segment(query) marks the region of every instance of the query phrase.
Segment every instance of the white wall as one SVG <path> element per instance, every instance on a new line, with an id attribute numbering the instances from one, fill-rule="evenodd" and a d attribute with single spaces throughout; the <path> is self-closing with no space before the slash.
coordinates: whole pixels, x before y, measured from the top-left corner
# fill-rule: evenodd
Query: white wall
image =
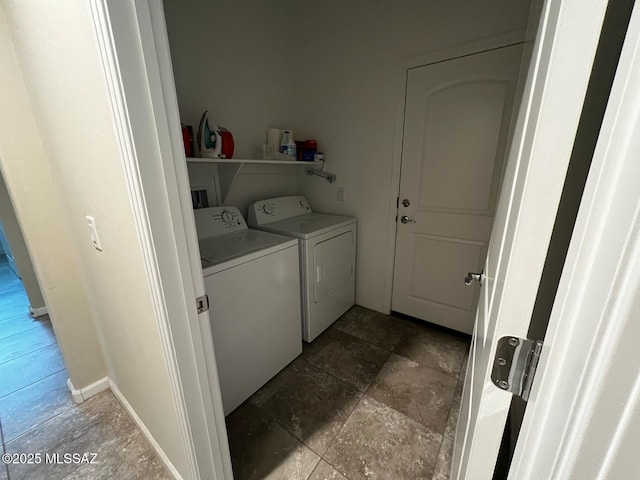
<path id="1" fill-rule="evenodd" d="M 189 467 L 186 446 L 182 443 L 181 426 L 154 312 L 142 254 L 134 221 L 120 154 L 113 127 L 109 101 L 88 4 L 85 0 L 59 2 L 15 0 L 3 2 L 29 98 L 38 128 L 21 127 L 16 132 L 25 142 L 40 138 L 48 155 L 47 167 L 52 173 L 52 185 L 59 185 L 63 204 L 68 212 L 69 229 L 75 248 L 72 260 L 80 266 L 82 281 L 100 337 L 110 377 L 177 470 L 188 478 Z M 85 215 L 94 215 L 103 250 L 99 252 L 91 246 Z M 7 177 L 7 184 L 12 187 L 11 178 Z"/>
<path id="2" fill-rule="evenodd" d="M 11 13 L 7 8 L 7 1 L 0 4 L 0 63 L 2 67 L 0 90 L 0 148 L 0 168 L 12 201 L 45 299 L 60 348 L 71 380 L 76 388 L 82 388 L 106 376 L 106 367 L 85 288 L 86 283 L 80 272 L 75 240 L 70 231 L 68 210 L 53 174 L 48 151 L 43 143 L 15 51 L 11 31 L 16 25 L 11 22 Z"/>
<path id="3" fill-rule="evenodd" d="M 177 92 L 182 122 L 193 126 L 195 136 L 202 113 L 208 109 L 210 123 L 217 123 L 229 129 L 234 136 L 235 148 L 234 158 L 255 158 L 261 145 L 266 142 L 266 127 L 290 128 L 296 100 L 293 95 L 296 72 L 288 33 L 291 29 L 287 6 L 283 1 L 265 2 L 256 1 L 224 2 L 193 0 L 165 0 L 164 4 Z M 298 182 L 295 167 L 272 167 L 268 169 L 249 166 L 244 168 L 236 180 L 225 204 L 236 205 L 244 215 L 248 205 L 260 199 L 298 193 Z M 193 184 L 198 177 L 214 175 L 215 167 L 189 165 L 189 171 Z"/>
<path id="4" fill-rule="evenodd" d="M 323 2 L 304 0 L 257 1 L 219 2 L 166 0 L 165 5 L 182 119 L 195 123 L 200 112 L 206 108 L 234 133 L 242 147 L 239 151 L 250 153 L 249 145 L 259 145 L 266 126 L 292 127 L 297 139 L 316 138 L 327 159 L 326 169 L 339 177 L 337 183 L 331 184 L 297 170 L 297 189 L 308 197 L 313 209 L 357 216 L 359 221 L 357 303 L 383 311 L 387 274 L 385 264 L 390 229 L 395 229 L 390 205 L 392 165 L 400 64 L 403 59 L 423 53 L 526 28 L 530 1 L 509 1 L 461 2 L 412 0 L 403 2 L 358 0 Z M 283 173 L 281 177 L 237 183 L 234 200 L 240 203 L 250 197 L 290 194 L 295 184 Z M 345 189 L 344 202 L 337 202 L 337 186 Z M 268 192 L 251 193 L 259 185 Z"/>
<path id="5" fill-rule="evenodd" d="M 193 125 L 195 131 L 203 111 L 208 109 L 211 122 L 226 126 L 234 135 L 236 143 L 236 158 L 253 157 L 258 146 L 265 142 L 265 129 L 269 126 L 286 126 L 291 119 L 292 103 L 282 101 L 293 96 L 294 66 L 289 54 L 288 24 L 285 6 L 281 1 L 271 2 L 248 1 L 236 2 L 189 0 L 165 0 L 164 5 L 182 122 Z"/>
<path id="6" fill-rule="evenodd" d="M 406 58 L 503 33 L 526 28 L 529 8 L 529 1 L 450 2 L 444 1 L 371 2 L 364 0 L 354 0 L 347 2 L 296 2 L 294 26 L 297 65 L 296 97 L 305 100 L 298 105 L 294 123 L 301 132 L 318 139 L 327 160 L 326 169 L 338 175 L 337 183 L 329 184 L 317 178 L 301 178 L 301 189 L 315 209 L 358 216 L 359 223 L 357 300 L 359 304 L 378 310 L 383 310 L 385 287 L 388 280 L 385 266 L 389 229 L 395 230 L 394 214 L 395 205 L 390 204 L 392 167 L 400 62 Z M 337 187 L 344 187 L 344 202 L 337 202 Z"/>

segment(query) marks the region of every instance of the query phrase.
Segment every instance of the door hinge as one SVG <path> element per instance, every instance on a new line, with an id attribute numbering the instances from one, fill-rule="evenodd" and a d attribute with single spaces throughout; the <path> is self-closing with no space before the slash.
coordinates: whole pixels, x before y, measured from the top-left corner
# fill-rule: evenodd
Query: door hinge
<path id="1" fill-rule="evenodd" d="M 396 209 L 400 208 L 399 207 L 399 197 L 397 197 L 396 202 Z"/>
<path id="2" fill-rule="evenodd" d="M 205 312 L 209 310 L 209 302 L 208 295 L 205 294 L 196 298 L 196 302 L 197 312 L 201 313 Z"/>
<path id="3" fill-rule="evenodd" d="M 499 339 L 497 346 L 491 377 L 494 384 L 499 388 L 510 392 L 526 401 L 528 400 L 531 388 L 541 353 L 543 342 L 520 338 L 512 336 L 507 336 Z"/>

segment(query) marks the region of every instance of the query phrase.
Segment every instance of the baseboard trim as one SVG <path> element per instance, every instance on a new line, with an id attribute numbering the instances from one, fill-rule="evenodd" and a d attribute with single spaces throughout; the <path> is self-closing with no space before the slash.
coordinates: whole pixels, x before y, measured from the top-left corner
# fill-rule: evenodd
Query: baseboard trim
<path id="1" fill-rule="evenodd" d="M 176 480 L 183 480 L 183 478 L 172 463 L 168 457 L 154 438 L 143 422 L 112 380 L 108 378 L 108 385 L 114 395 L 133 420 L 145 438 L 158 456 L 159 458 Z"/>
<path id="2" fill-rule="evenodd" d="M 381 313 L 389 314 L 391 312 L 385 312 L 384 305 L 380 304 L 378 299 L 369 298 L 363 297 L 357 297 L 355 300 L 355 304 Z"/>
<path id="3" fill-rule="evenodd" d="M 32 306 L 29 306 L 29 314 L 33 317 L 35 318 L 48 314 L 48 310 L 46 306 L 37 308 L 33 308 Z"/>
<path id="4" fill-rule="evenodd" d="M 108 377 L 104 377 L 80 389 L 76 389 L 70 379 L 67 380 L 67 386 L 71 394 L 74 403 L 79 404 L 101 392 L 109 388 L 109 384 Z"/>

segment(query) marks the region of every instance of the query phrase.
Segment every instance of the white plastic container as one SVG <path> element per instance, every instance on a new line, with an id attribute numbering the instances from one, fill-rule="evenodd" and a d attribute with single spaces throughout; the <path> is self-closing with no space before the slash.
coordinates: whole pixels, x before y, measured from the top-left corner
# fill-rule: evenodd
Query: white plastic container
<path id="1" fill-rule="evenodd" d="M 272 127 L 266 129 L 267 139 L 267 144 L 274 147 L 278 152 L 280 148 L 281 139 L 282 135 L 282 130 L 278 128 L 270 128 Z"/>
<path id="2" fill-rule="evenodd" d="M 293 132 L 290 130 L 282 130 L 282 136 L 280 146 L 280 152 L 288 156 L 293 160 L 297 160 L 297 156 L 296 147 L 295 143 L 293 139 Z"/>

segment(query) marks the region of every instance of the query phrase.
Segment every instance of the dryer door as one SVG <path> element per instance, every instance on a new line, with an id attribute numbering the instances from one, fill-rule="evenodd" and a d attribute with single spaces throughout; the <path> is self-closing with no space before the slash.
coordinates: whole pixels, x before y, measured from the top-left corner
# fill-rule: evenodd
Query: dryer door
<path id="1" fill-rule="evenodd" d="M 318 243 L 314 247 L 313 255 L 314 293 L 314 302 L 318 303 L 331 296 L 343 287 L 351 282 L 354 274 L 354 262 L 353 247 L 355 239 L 353 231 L 347 231 L 343 233 Z"/>

